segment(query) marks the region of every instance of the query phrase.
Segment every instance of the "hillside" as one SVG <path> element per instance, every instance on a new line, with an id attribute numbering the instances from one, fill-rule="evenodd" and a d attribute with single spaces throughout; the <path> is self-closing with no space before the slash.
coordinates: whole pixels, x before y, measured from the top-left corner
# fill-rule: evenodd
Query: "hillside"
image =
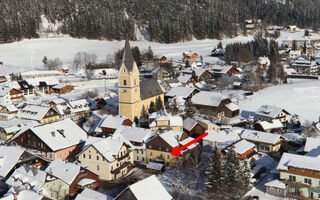
<path id="1" fill-rule="evenodd" d="M 132 40 L 144 38 L 153 41 L 168 43 L 196 39 L 231 37 L 241 34 L 246 34 L 245 28 L 245 19 L 262 19 L 263 24 L 269 24 L 284 25 L 295 24 L 302 28 L 305 27 L 316 29 L 319 27 L 320 9 L 320 3 L 317 1 L 293 0 L 282 1 L 240 0 L 228 0 L 224 1 L 216 0 L 184 0 L 180 1 L 164 0 L 102 0 L 98 1 L 86 0 L 2 0 L 0 6 L 0 42 L 11 42 L 20 40 L 24 38 L 38 38 L 44 31 L 48 32 L 61 33 L 80 38 L 97 39 L 120 40 L 128 37 Z M 51 27 L 47 24 L 56 24 Z"/>

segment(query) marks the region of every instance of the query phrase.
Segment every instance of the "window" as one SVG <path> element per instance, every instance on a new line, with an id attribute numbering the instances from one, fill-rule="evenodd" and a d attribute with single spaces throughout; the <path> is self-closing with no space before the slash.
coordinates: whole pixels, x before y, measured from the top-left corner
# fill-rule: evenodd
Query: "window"
<path id="1" fill-rule="evenodd" d="M 113 166 L 111 166 L 111 170 L 113 170 Z"/>
<path id="2" fill-rule="evenodd" d="M 313 192 L 309 192 L 309 198 L 313 198 Z"/>
<path id="3" fill-rule="evenodd" d="M 169 148 L 166 148 L 166 151 L 169 152 Z"/>
<path id="4" fill-rule="evenodd" d="M 125 80 L 123 80 L 123 85 L 127 85 L 127 81 Z"/>
<path id="5" fill-rule="evenodd" d="M 296 181 L 296 177 L 291 175 L 289 175 L 289 181 Z"/>
<path id="6" fill-rule="evenodd" d="M 83 158 L 85 158 L 85 154 L 83 154 Z"/>
<path id="7" fill-rule="evenodd" d="M 127 89 L 123 89 L 123 93 L 126 93 L 127 91 Z"/>
<path id="8" fill-rule="evenodd" d="M 119 165 L 119 163 L 117 163 L 117 168 Z"/>
<path id="9" fill-rule="evenodd" d="M 99 165 L 97 165 L 97 171 L 99 171 Z"/>
<path id="10" fill-rule="evenodd" d="M 143 154 L 143 150 L 141 148 L 140 153 Z"/>
<path id="11" fill-rule="evenodd" d="M 152 145 L 149 145 L 149 148 L 152 148 Z"/>
<path id="12" fill-rule="evenodd" d="M 151 151 L 149 155 L 152 156 L 152 152 Z"/>
<path id="13" fill-rule="evenodd" d="M 305 169 L 302 169 L 302 173 L 305 173 L 306 172 Z"/>
<path id="14" fill-rule="evenodd" d="M 314 175 L 314 170 L 311 170 L 311 174 Z"/>
<path id="15" fill-rule="evenodd" d="M 91 159 L 91 155 L 89 155 L 89 159 Z"/>
<path id="16" fill-rule="evenodd" d="M 170 159 L 170 155 L 167 155 L 167 159 Z"/>
<path id="17" fill-rule="evenodd" d="M 134 79 L 134 85 L 136 85 L 136 79 Z"/>
<path id="18" fill-rule="evenodd" d="M 139 156 L 137 156 L 136 159 L 139 160 Z"/>
<path id="19" fill-rule="evenodd" d="M 149 159 L 149 162 L 152 162 L 152 159 Z"/>
<path id="20" fill-rule="evenodd" d="M 97 160 L 99 160 L 99 156 L 97 156 Z"/>
<path id="21" fill-rule="evenodd" d="M 305 178 L 304 181 L 305 184 L 311 185 L 311 179 L 307 178 Z"/>
<path id="22" fill-rule="evenodd" d="M 296 168 L 295 167 L 291 167 L 292 171 L 296 171 Z"/>
<path id="23" fill-rule="evenodd" d="M 144 161 L 144 157 L 142 157 L 142 161 Z"/>
<path id="24" fill-rule="evenodd" d="M 161 151 L 161 147 L 159 147 L 160 152 Z"/>

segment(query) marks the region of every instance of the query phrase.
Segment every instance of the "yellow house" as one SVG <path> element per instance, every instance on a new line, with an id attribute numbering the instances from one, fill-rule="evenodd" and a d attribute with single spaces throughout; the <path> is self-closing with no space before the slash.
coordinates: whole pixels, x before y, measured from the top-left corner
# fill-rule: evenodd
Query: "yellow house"
<path id="1" fill-rule="evenodd" d="M 159 130 L 157 129 L 164 130 L 169 130 L 182 131 L 183 129 L 183 120 L 181 116 L 173 116 L 170 114 L 164 114 L 156 117 L 149 125 L 150 129 L 155 130 Z"/>
<path id="2" fill-rule="evenodd" d="M 183 161 L 187 160 L 191 155 L 196 155 L 200 156 L 199 151 L 201 147 L 198 143 L 193 144 L 188 147 L 182 151 L 182 156 L 174 156 L 170 154 L 174 147 L 182 146 L 194 139 L 181 131 L 175 131 L 171 130 L 161 134 L 155 137 L 148 142 L 147 143 L 147 162 L 161 162 L 168 166 L 175 167 L 179 165 L 183 165 Z"/>
<path id="3" fill-rule="evenodd" d="M 124 53 L 122 62 L 119 73 L 119 86 L 118 90 L 119 100 L 118 104 L 119 108 L 119 114 L 128 118 L 132 121 L 136 118 L 140 118 L 143 111 L 143 109 L 148 109 L 151 103 L 152 102 L 156 103 L 156 99 L 160 98 L 163 106 L 164 100 L 164 93 L 157 80 L 155 79 L 151 79 L 145 80 L 140 82 L 139 75 L 139 70 L 132 54 L 132 53 L 128 39 L 125 44 Z"/>
<path id="4" fill-rule="evenodd" d="M 205 128 L 205 130 L 213 130 L 217 131 L 220 130 L 220 126 L 209 120 L 207 120 L 197 116 L 194 117 L 194 118 L 201 126 Z"/>
<path id="5" fill-rule="evenodd" d="M 26 105 L 25 107 L 18 111 L 17 115 L 15 116 L 19 119 L 23 119 L 34 120 L 42 124 L 45 124 L 57 121 L 61 118 L 61 115 L 55 110 L 49 106 L 33 105 L 29 104 L 31 105 Z"/>

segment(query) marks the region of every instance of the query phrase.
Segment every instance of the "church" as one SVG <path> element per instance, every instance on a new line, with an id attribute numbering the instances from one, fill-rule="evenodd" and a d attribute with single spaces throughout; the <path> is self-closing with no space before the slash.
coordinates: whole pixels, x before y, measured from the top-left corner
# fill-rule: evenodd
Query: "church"
<path id="1" fill-rule="evenodd" d="M 139 74 L 139 70 L 135 61 L 131 50 L 130 45 L 128 40 L 126 40 L 122 61 L 119 72 L 118 89 L 119 102 L 118 103 L 119 111 L 119 115 L 124 116 L 128 118 L 132 121 L 136 118 L 140 118 L 143 112 L 143 109 L 148 109 L 151 103 L 152 102 L 156 103 L 156 100 L 160 97 L 163 106 L 164 104 L 164 93 L 161 87 L 156 79 L 149 79 L 140 81 Z"/>

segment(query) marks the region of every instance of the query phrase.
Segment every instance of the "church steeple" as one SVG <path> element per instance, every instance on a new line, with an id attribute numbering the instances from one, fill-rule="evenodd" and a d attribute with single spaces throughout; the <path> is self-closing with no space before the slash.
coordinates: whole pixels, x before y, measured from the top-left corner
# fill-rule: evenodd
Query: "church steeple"
<path id="1" fill-rule="evenodd" d="M 129 72 L 131 72 L 135 64 L 135 62 L 132 52 L 128 38 L 125 43 L 125 46 L 123 55 L 123 59 L 122 61 L 126 67 Z"/>

